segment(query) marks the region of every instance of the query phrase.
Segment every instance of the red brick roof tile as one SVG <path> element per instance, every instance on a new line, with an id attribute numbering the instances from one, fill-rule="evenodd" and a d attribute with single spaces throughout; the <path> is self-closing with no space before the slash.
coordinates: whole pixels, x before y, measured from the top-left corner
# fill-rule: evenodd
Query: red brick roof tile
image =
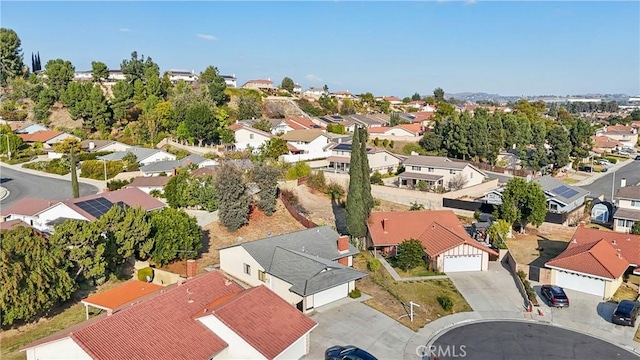
<path id="1" fill-rule="evenodd" d="M 609 279 L 615 279 L 621 276 L 629 266 L 629 262 L 625 258 L 618 254 L 614 248 L 605 240 L 598 241 L 581 244 L 569 247 L 554 259 L 546 263 L 547 266 L 570 270 L 581 273 L 593 275 Z"/>
<path id="2" fill-rule="evenodd" d="M 124 305 L 130 304 L 131 302 L 144 296 L 158 291 L 164 287 L 152 283 L 148 283 L 137 280 L 131 280 L 116 288 L 103 292 L 97 294 L 84 299 L 82 303 L 105 309 L 116 309 Z"/>
<path id="3" fill-rule="evenodd" d="M 49 130 L 47 131 L 38 131 L 34 133 L 30 134 L 17 134 L 26 142 L 45 142 L 59 135 L 63 134 L 63 132 L 55 130 Z"/>

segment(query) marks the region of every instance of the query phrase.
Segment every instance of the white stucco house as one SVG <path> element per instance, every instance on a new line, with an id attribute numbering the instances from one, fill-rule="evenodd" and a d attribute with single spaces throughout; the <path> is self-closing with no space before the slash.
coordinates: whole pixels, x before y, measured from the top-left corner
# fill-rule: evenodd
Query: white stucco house
<path id="1" fill-rule="evenodd" d="M 381 137 L 379 138 L 392 137 L 420 137 L 423 132 L 421 124 L 400 124 L 392 127 L 374 127 L 369 129 L 369 137 L 372 138 Z"/>
<path id="2" fill-rule="evenodd" d="M 89 152 L 115 152 L 126 151 L 134 147 L 114 140 L 83 140 L 81 143 L 81 150 Z"/>
<path id="3" fill-rule="evenodd" d="M 26 356 L 27 360 L 50 359 L 82 360 L 87 359 L 220 359 L 228 360 L 239 359 L 300 359 L 309 353 L 310 332 L 318 325 L 264 286 L 245 289 L 225 276 L 219 271 L 213 271 L 157 291 L 154 295 L 125 305 L 109 314 L 108 312 L 27 345 L 20 349 Z"/>
<path id="4" fill-rule="evenodd" d="M 252 286 L 264 285 L 301 311 L 306 312 L 346 297 L 355 287 L 355 281 L 367 275 L 352 268 L 353 256 L 359 252 L 348 240 L 348 236 L 341 236 L 328 226 L 323 226 L 225 247 L 220 249 L 220 269 L 231 276 Z"/>
<path id="5" fill-rule="evenodd" d="M 626 179 L 621 179 L 621 186 L 615 196 L 615 210 L 613 216 L 613 230 L 617 232 L 629 233 L 636 222 L 640 222 L 640 185 L 626 186 Z"/>
<path id="6" fill-rule="evenodd" d="M 235 150 L 243 151 L 250 147 L 255 151 L 267 141 L 275 136 L 267 132 L 254 128 L 248 124 L 242 123 L 237 123 L 229 127 L 234 132 L 235 140 L 234 146 Z"/>
<path id="7" fill-rule="evenodd" d="M 471 187 L 482 183 L 487 178 L 486 174 L 467 162 L 461 161 L 454 161 L 446 157 L 417 155 L 412 155 L 403 160 L 405 171 L 398 175 L 399 183 L 399 187 L 404 187 L 415 188 L 422 180 L 429 186 L 443 187 L 446 189 L 451 189 L 457 187 L 462 184 L 461 188 Z"/>
<path id="8" fill-rule="evenodd" d="M 402 161 L 401 157 L 384 149 L 374 148 L 367 148 L 367 157 L 371 173 L 373 173 L 377 171 L 383 174 L 396 172 Z M 325 171 L 344 172 L 348 172 L 349 170 L 351 154 L 351 143 L 346 142 L 337 144 L 331 147 L 331 156 L 326 160 L 330 163 L 326 167 Z"/>
<path id="9" fill-rule="evenodd" d="M 329 157 L 331 154 L 329 147 L 333 144 L 330 137 L 326 133 L 324 130 L 312 129 L 305 129 L 303 130 L 292 130 L 280 136 L 280 137 L 286 141 L 289 146 L 291 154 L 283 155 L 282 157 L 285 162 L 295 162 L 316 159 L 321 159 Z"/>
<path id="10" fill-rule="evenodd" d="M 368 231 L 367 238 L 367 246 L 370 250 L 390 256 L 397 256 L 398 245 L 408 239 L 415 239 L 421 242 L 425 250 L 425 261 L 435 270 L 447 273 L 455 272 L 486 271 L 490 260 L 497 258 L 498 253 L 490 248 L 471 238 L 458 218 L 451 210 L 434 211 L 377 212 L 370 214 L 367 224 Z"/>
<path id="11" fill-rule="evenodd" d="M 131 147 L 123 151 L 119 151 L 109 154 L 97 157 L 98 160 L 111 161 L 118 161 L 123 159 L 127 154 L 131 153 L 136 156 L 137 162 L 142 166 L 150 164 L 159 161 L 176 160 L 176 155 L 158 149 L 154 149 L 139 147 Z"/>

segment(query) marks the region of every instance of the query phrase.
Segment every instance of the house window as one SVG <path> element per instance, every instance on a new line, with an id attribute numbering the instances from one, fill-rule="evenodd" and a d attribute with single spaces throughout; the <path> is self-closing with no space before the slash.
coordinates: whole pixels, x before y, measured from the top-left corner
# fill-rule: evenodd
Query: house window
<path id="1" fill-rule="evenodd" d="M 248 275 L 251 275 L 251 266 L 245 263 L 244 266 L 244 273 Z"/>
<path id="2" fill-rule="evenodd" d="M 430 167 L 429 169 L 428 167 L 428 172 L 434 172 L 434 168 Z"/>
<path id="3" fill-rule="evenodd" d="M 626 222 L 626 227 L 628 228 L 632 228 L 634 224 L 634 221 L 628 220 Z"/>
<path id="4" fill-rule="evenodd" d="M 640 207 L 640 200 L 631 200 L 631 206 L 634 207 Z"/>
<path id="5" fill-rule="evenodd" d="M 252 139 L 254 139 L 254 134 L 249 134 L 249 138 Z"/>
<path id="6" fill-rule="evenodd" d="M 453 175 L 457 174 L 457 171 L 455 170 L 450 169 L 449 172 L 449 173 Z"/>
<path id="7" fill-rule="evenodd" d="M 618 219 L 618 226 L 621 227 L 625 227 L 625 220 L 623 219 Z"/>
<path id="8" fill-rule="evenodd" d="M 549 206 L 550 211 L 557 212 L 558 210 L 558 205 L 553 203 L 552 202 Z"/>
<path id="9" fill-rule="evenodd" d="M 265 276 L 265 272 L 261 270 L 258 270 L 258 278 L 259 280 L 264 282 L 266 278 Z"/>
<path id="10" fill-rule="evenodd" d="M 473 177 L 473 172 L 471 172 L 470 175 L 470 179 L 474 178 Z"/>
<path id="11" fill-rule="evenodd" d="M 411 167 L 412 171 L 421 171 L 421 167 L 419 166 L 413 166 Z"/>

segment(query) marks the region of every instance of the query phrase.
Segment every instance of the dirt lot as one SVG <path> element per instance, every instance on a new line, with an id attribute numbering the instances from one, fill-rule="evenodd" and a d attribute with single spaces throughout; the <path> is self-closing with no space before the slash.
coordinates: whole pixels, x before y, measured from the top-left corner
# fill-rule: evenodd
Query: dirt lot
<path id="1" fill-rule="evenodd" d="M 308 217 L 317 224 L 323 224 L 336 227 L 339 231 L 346 232 L 345 225 L 345 209 L 337 203 L 332 204 L 331 198 L 321 193 L 317 193 L 310 189 L 305 185 L 297 186 L 293 191 L 297 196 L 301 205 L 308 213 Z M 410 210 L 408 206 L 393 203 L 381 200 L 379 200 L 379 204 L 372 211 L 405 211 Z M 336 223 L 336 216 L 338 220 Z"/>
<path id="2" fill-rule="evenodd" d="M 507 245 L 511 253 L 519 264 L 528 264 L 536 266 L 544 266 L 544 263 L 552 259 L 565 250 L 575 231 L 576 227 L 566 227 L 556 226 L 552 228 L 548 227 L 537 229 L 528 227 L 526 234 L 514 234 L 516 238 L 507 239 Z"/>
<path id="3" fill-rule="evenodd" d="M 439 279 L 420 281 L 412 281 L 398 282 L 394 281 L 384 268 L 380 268 L 376 273 L 371 273 L 367 267 L 367 259 L 372 256 L 364 252 L 354 258 L 354 267 L 361 271 L 369 273 L 369 276 L 357 281 L 356 286 L 364 293 L 373 297 L 364 303 L 394 319 L 413 330 L 418 330 L 426 324 L 442 316 L 453 313 L 471 311 L 471 308 L 449 279 Z M 443 295 L 448 296 L 453 302 L 453 309 L 449 311 L 444 310 L 436 298 Z M 421 308 L 414 308 L 414 323 L 408 319 L 409 310 L 409 301 L 413 301 L 419 304 Z"/>
<path id="4" fill-rule="evenodd" d="M 204 252 L 198 260 L 198 272 L 204 272 L 204 267 L 219 264 L 219 252 L 217 248 L 234 244 L 240 242 L 245 242 L 259 239 L 267 237 L 267 232 L 271 232 L 272 235 L 279 235 L 304 229 L 304 227 L 293 218 L 288 212 L 280 200 L 278 200 L 275 213 L 271 216 L 267 216 L 261 211 L 256 209 L 251 213 L 249 223 L 234 233 L 230 232 L 217 221 L 210 224 L 204 227 L 202 231 L 208 232 L 208 241 L 205 245 Z"/>

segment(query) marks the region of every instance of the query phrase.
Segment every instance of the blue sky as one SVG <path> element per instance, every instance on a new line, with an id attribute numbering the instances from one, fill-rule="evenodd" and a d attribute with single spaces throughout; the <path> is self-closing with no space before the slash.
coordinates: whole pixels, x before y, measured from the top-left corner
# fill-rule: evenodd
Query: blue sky
<path id="1" fill-rule="evenodd" d="M 486 2 L 476 1 L 390 2 L 213 2 L 2 2 L 0 24 L 15 30 L 21 38 L 26 63 L 30 65 L 30 52 L 40 51 L 41 61 L 58 58 L 70 60 L 78 70 L 89 70 L 91 61 L 102 61 L 114 69 L 133 51 L 152 57 L 162 70 L 179 69 L 201 71 L 208 65 L 216 65 L 222 74 L 236 74 L 239 85 L 253 78 L 270 78 L 278 84 L 284 76 L 289 76 L 305 88 L 327 84 L 330 90 L 348 90 L 354 93 L 370 91 L 377 95 L 409 96 L 416 91 L 426 95 L 439 86 L 449 93 L 467 91 L 519 95 L 610 93 L 640 94 L 640 2 Z"/>

